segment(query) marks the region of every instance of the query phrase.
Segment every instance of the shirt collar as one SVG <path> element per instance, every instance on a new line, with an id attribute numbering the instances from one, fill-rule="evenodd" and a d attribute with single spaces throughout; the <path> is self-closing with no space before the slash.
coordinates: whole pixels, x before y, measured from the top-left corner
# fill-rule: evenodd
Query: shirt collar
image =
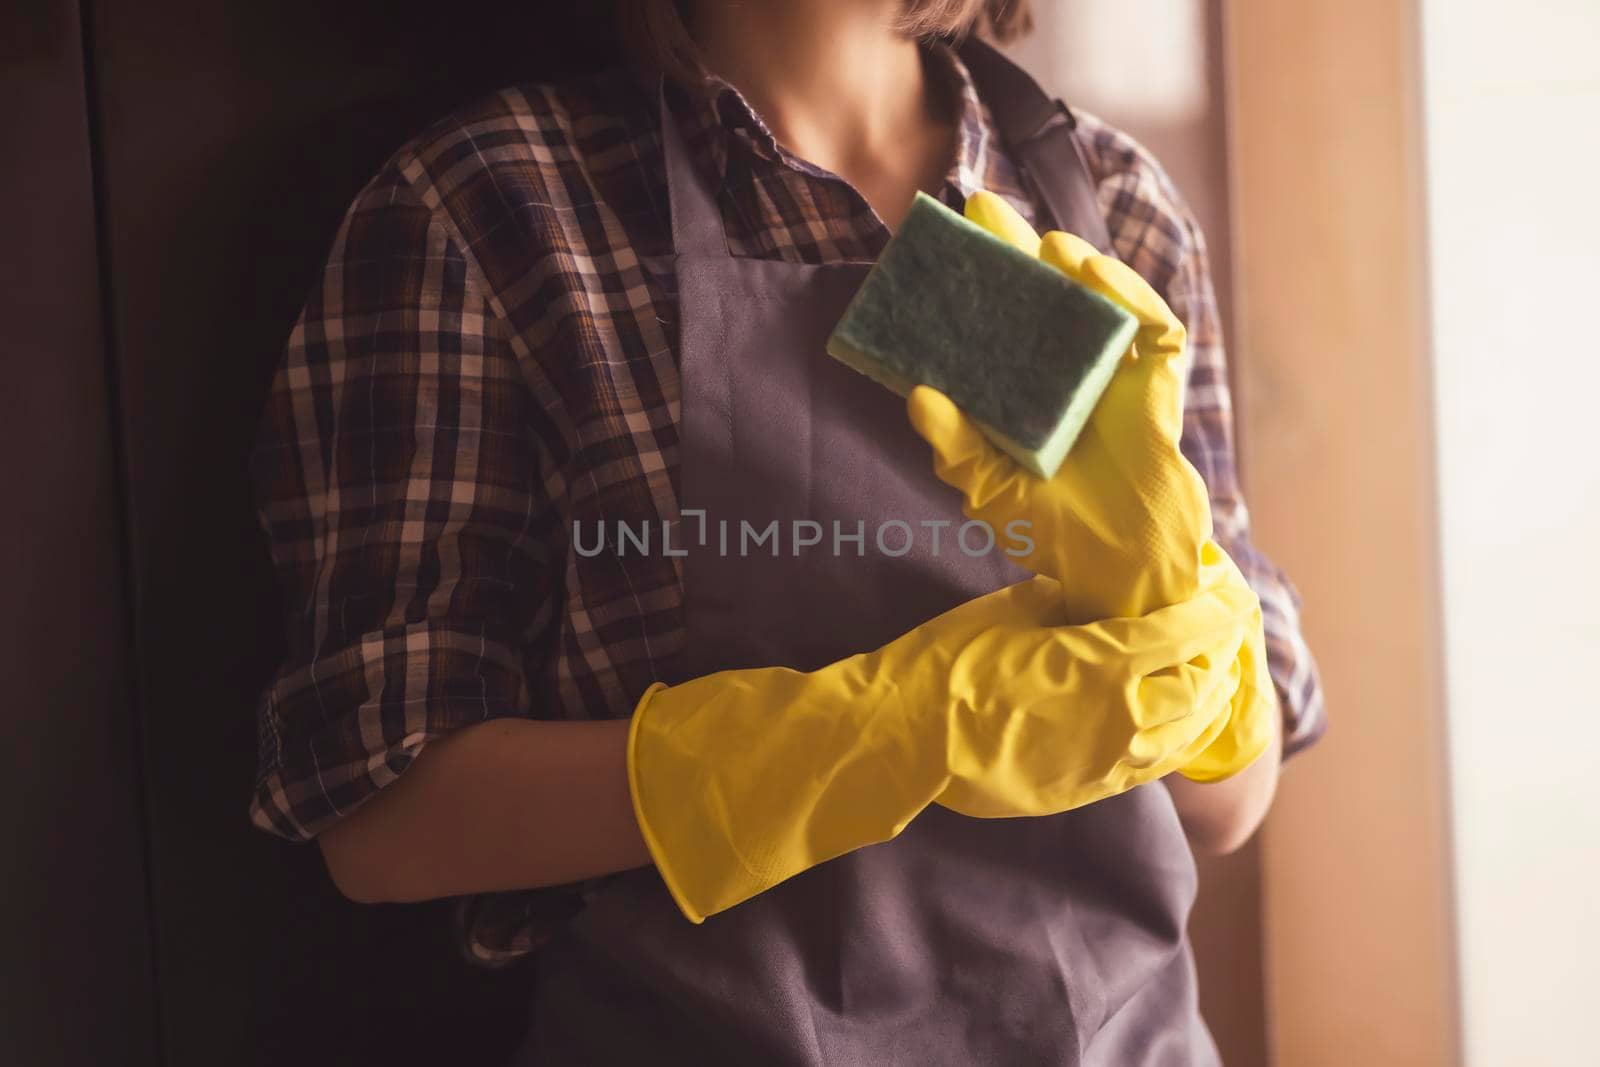
<path id="1" fill-rule="evenodd" d="M 939 42 L 930 51 L 929 71 L 946 80 L 947 92 L 957 100 L 957 146 L 955 156 L 946 175 L 946 185 L 964 198 L 987 185 L 985 180 L 992 163 L 990 155 L 996 134 L 995 123 L 987 106 L 980 98 L 976 84 L 966 66 L 948 45 Z"/>
<path id="2" fill-rule="evenodd" d="M 927 70 L 946 99 L 953 101 L 956 125 L 956 152 L 945 177 L 945 198 L 960 201 L 983 186 L 995 131 L 993 121 L 965 64 L 948 44 L 937 40 L 923 46 Z M 714 152 L 719 178 L 725 177 L 730 146 L 740 146 L 764 161 L 814 176 L 837 178 L 784 149 L 764 121 L 735 86 L 720 77 L 712 76 L 695 105 L 705 127 L 720 128 L 726 136 Z"/>

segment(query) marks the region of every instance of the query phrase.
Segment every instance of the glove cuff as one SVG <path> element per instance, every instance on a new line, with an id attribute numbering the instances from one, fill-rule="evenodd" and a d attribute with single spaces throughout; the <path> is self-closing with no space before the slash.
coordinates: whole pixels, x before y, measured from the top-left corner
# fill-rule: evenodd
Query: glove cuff
<path id="1" fill-rule="evenodd" d="M 675 902 L 688 920 L 696 924 L 703 923 L 705 916 L 692 903 L 682 887 L 647 816 L 641 795 L 637 757 L 641 725 L 653 696 L 668 687 L 665 682 L 656 682 L 647 688 L 636 705 L 630 721 L 626 749 L 626 769 L 632 807 L 638 827 L 657 870 Z"/>

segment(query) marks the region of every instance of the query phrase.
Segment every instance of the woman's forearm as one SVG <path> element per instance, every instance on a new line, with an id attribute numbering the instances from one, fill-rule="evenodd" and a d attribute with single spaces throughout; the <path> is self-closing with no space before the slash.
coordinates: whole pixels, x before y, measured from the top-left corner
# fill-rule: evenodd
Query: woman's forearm
<path id="1" fill-rule="evenodd" d="M 626 771 L 628 721 L 560 722 L 498 718 L 465 728 L 429 743 L 400 778 L 318 838 L 330 874 L 345 896 L 361 902 L 408 902 L 453 895 L 556 885 L 651 863 L 633 811 Z"/>
<path id="2" fill-rule="evenodd" d="M 1245 769 L 1226 779 L 1207 783 L 1195 782 L 1176 773 L 1164 778 L 1193 851 L 1205 855 L 1224 855 L 1241 847 L 1259 827 L 1271 805 L 1275 791 L 1281 759 L 1281 731 L 1274 729 L 1270 746 Z"/>
<path id="3" fill-rule="evenodd" d="M 627 720 L 580 722 L 498 719 L 461 729 L 426 746 L 403 776 L 318 839 L 331 876 L 345 896 L 361 902 L 408 902 L 453 895 L 556 885 L 651 863 L 635 818 L 626 773 Z M 1280 758 L 1280 739 L 1276 731 L 1269 749 L 1241 773 L 1215 783 L 1197 783 L 1174 774 L 1165 779 L 1193 848 L 1204 854 L 1222 854 L 1240 847 L 1258 827 L 1273 800 Z"/>

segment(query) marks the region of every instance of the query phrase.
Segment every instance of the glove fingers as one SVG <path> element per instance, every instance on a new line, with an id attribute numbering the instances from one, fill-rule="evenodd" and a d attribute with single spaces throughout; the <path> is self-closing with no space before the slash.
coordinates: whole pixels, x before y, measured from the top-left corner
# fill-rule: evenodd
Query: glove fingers
<path id="1" fill-rule="evenodd" d="M 1137 318 L 1141 326 L 1135 340 L 1141 356 L 1158 355 L 1174 358 L 1182 353 L 1185 340 L 1185 329 L 1174 313 L 1143 277 L 1126 264 L 1111 256 L 1095 255 L 1084 262 L 1079 280 L 1088 287 L 1120 304 Z"/>
<path id="2" fill-rule="evenodd" d="M 1041 238 L 1038 255 L 1074 280 L 1125 308 L 1139 320 L 1141 327 L 1139 338 L 1141 351 L 1175 355 L 1183 349 L 1184 328 L 1173 312 L 1143 277 L 1115 257 L 1102 254 L 1091 244 L 1078 236 L 1062 231 L 1050 231 Z"/>
<path id="3" fill-rule="evenodd" d="M 941 480 L 964 493 L 970 508 L 982 508 L 1019 477 L 1022 468 L 988 442 L 975 423 L 960 411 L 948 397 L 928 386 L 917 386 L 908 397 L 907 410 L 912 426 L 934 451 L 934 471 Z"/>
<path id="4" fill-rule="evenodd" d="M 1198 755 L 1213 745 L 1226 729 L 1230 718 L 1231 698 L 1239 683 L 1239 667 L 1235 661 L 1226 666 L 1212 665 L 1198 672 L 1192 681 L 1193 691 L 1189 697 L 1191 710 L 1187 716 L 1158 725 L 1141 733 L 1130 747 L 1132 753 L 1148 752 L 1148 766 L 1164 775 L 1191 763 Z"/>
<path id="5" fill-rule="evenodd" d="M 1232 698 L 1228 725 L 1211 744 L 1201 750 L 1178 771 L 1186 777 L 1201 782 L 1214 781 L 1232 776 L 1251 764 L 1269 747 L 1279 714 L 1276 694 L 1266 667 L 1266 656 L 1259 615 L 1240 650 L 1236 664 L 1241 677 Z"/>
<path id="6" fill-rule="evenodd" d="M 1093 245 L 1076 235 L 1062 231 L 1050 231 L 1041 240 L 1038 253 L 1039 258 L 1060 270 L 1075 281 L 1087 285 L 1083 275 L 1084 263 L 1100 253 Z"/>
<path id="7" fill-rule="evenodd" d="M 1061 270 L 1075 281 L 1127 309 L 1140 323 L 1139 339 L 1142 350 L 1162 352 L 1171 355 L 1181 352 L 1184 340 L 1183 326 L 1161 298 L 1141 275 L 1113 256 L 1103 255 L 1084 239 L 1062 231 L 1051 231 L 1042 238 L 1039 253 L 1040 258 Z"/>
<path id="8" fill-rule="evenodd" d="M 1181 425 L 1182 386 L 1174 358 L 1182 352 L 1185 337 L 1182 325 L 1140 275 L 1115 258 L 1100 254 L 1090 243 L 1070 233 L 1052 230 L 1042 238 L 1039 256 L 1077 282 L 1129 310 L 1141 322 L 1135 345 L 1138 359 L 1149 356 L 1139 375 L 1129 375 L 1127 366 L 1136 360 L 1128 359 L 1113 378 L 1113 388 L 1123 403 L 1112 398 L 1110 406 L 1132 411 L 1143 405 L 1158 413 L 1162 424 L 1177 432 Z"/>
<path id="9" fill-rule="evenodd" d="M 968 197 L 963 211 L 967 219 L 981 226 L 992 234 L 1031 256 L 1039 255 L 1040 238 L 1028 222 L 1003 198 L 986 190 L 978 190 Z"/>
<path id="10" fill-rule="evenodd" d="M 978 428 L 947 396 L 930 386 L 920 385 L 914 388 L 907 398 L 908 417 L 914 429 L 933 449 L 938 464 L 952 467 L 964 464 L 983 451 L 987 444 Z"/>
<path id="11" fill-rule="evenodd" d="M 1164 441 L 1175 446 L 1181 438 L 1185 385 L 1180 373 L 1181 365 L 1178 360 L 1156 355 L 1147 356 L 1137 349 L 1120 364 L 1091 416 L 1092 421 L 1105 428 L 1106 435 L 1126 447 L 1125 440 L 1130 434 L 1137 443 L 1150 448 Z"/>

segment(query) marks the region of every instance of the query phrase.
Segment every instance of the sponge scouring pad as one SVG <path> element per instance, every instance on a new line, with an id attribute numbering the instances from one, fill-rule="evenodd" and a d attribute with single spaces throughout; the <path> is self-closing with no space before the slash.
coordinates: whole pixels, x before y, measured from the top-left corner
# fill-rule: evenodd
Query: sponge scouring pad
<path id="1" fill-rule="evenodd" d="M 1016 248 L 920 192 L 909 213 L 876 262 L 826 343 L 830 355 L 903 396 L 919 383 L 941 390 L 1001 448 L 1039 477 L 1051 478 L 1078 436 L 1136 333 L 1137 321 L 1122 307 L 1070 279 L 1056 268 Z"/>

